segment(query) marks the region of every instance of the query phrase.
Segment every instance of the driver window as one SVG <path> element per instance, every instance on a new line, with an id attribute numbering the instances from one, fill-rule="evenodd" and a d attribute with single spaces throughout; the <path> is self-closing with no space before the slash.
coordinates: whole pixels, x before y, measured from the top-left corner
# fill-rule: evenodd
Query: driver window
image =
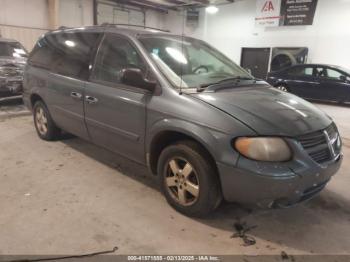
<path id="1" fill-rule="evenodd" d="M 143 62 L 135 48 L 130 44 L 128 40 L 119 37 L 114 35 L 107 35 L 104 39 L 99 49 L 97 56 L 94 70 L 92 78 L 96 80 L 113 83 L 120 83 L 122 70 L 128 68 L 138 68 L 145 72 L 145 66 Z"/>

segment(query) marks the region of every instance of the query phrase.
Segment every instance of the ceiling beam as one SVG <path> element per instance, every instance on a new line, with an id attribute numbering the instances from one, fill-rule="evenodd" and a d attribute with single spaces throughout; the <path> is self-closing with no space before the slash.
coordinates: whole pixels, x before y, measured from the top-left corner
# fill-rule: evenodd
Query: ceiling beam
<path id="1" fill-rule="evenodd" d="M 113 0 L 113 2 L 119 3 L 119 4 L 135 6 L 142 8 L 147 8 L 162 12 L 166 12 L 170 9 L 172 10 L 176 10 L 176 8 L 174 6 L 163 4 L 156 3 L 152 1 L 148 0 Z"/>
<path id="2" fill-rule="evenodd" d="M 205 5 L 209 5 L 210 3 L 210 1 L 208 0 L 196 0 L 191 2 L 194 2 Z"/>

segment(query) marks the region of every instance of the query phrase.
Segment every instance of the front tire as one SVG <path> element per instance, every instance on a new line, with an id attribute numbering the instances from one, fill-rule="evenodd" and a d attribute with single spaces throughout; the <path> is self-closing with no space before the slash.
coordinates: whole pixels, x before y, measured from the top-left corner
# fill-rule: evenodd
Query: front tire
<path id="1" fill-rule="evenodd" d="M 201 217 L 206 215 L 213 211 L 220 204 L 222 197 L 219 180 L 216 169 L 211 161 L 209 161 L 210 157 L 206 151 L 197 143 L 190 141 L 182 141 L 169 146 L 162 151 L 158 163 L 158 173 L 163 193 L 169 204 L 178 211 L 188 216 Z"/>
<path id="2" fill-rule="evenodd" d="M 37 101 L 34 106 L 33 109 L 33 113 L 34 123 L 38 136 L 42 139 L 48 141 L 52 141 L 58 139 L 61 133 L 59 128 L 55 125 L 47 108 L 43 101 Z"/>

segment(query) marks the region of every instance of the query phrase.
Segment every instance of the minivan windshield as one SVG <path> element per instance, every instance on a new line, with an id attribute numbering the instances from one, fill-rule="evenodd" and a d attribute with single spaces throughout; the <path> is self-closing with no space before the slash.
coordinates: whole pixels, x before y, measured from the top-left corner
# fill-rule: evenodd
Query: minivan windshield
<path id="1" fill-rule="evenodd" d="M 0 58 L 1 56 L 6 57 L 19 57 L 19 58 L 23 57 L 27 57 L 27 53 L 23 46 L 20 43 L 16 42 L 0 42 Z"/>
<path id="2" fill-rule="evenodd" d="M 218 83 L 223 80 L 230 79 L 253 79 L 252 76 L 225 56 L 201 40 L 186 37 L 170 36 L 142 36 L 139 40 L 160 69 L 176 88 L 196 88 L 213 84 Z"/>

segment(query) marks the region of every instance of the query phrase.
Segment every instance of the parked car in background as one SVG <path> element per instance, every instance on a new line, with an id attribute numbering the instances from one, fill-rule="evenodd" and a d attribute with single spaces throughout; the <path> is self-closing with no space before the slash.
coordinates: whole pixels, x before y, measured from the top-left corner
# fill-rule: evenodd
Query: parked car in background
<path id="1" fill-rule="evenodd" d="M 25 71 L 23 101 L 33 113 L 34 125 L 40 138 L 46 140 L 59 139 L 61 130 L 69 132 L 147 166 L 153 174 L 158 175 L 161 187 L 168 202 L 178 211 L 191 216 L 203 216 L 214 210 L 223 198 L 228 201 L 259 205 L 263 207 L 288 207 L 311 198 L 323 189 L 342 163 L 341 140 L 336 125 L 328 116 L 305 100 L 273 88 L 264 81 L 257 80 L 221 53 L 203 41 L 153 30 L 135 30 L 106 25 L 49 32 L 40 39 L 30 55 Z"/>
<path id="2" fill-rule="evenodd" d="M 318 64 L 305 64 L 301 65 L 297 65 L 275 72 L 268 73 L 267 82 L 281 90 L 289 92 L 299 96 L 303 98 L 312 100 L 329 101 L 341 103 L 346 103 L 350 102 L 350 70 L 338 66 Z"/>
<path id="3" fill-rule="evenodd" d="M 0 38 L 0 98 L 18 96 L 22 95 L 23 87 L 23 71 L 26 64 L 27 58 L 27 52 L 21 44 L 15 40 Z"/>

